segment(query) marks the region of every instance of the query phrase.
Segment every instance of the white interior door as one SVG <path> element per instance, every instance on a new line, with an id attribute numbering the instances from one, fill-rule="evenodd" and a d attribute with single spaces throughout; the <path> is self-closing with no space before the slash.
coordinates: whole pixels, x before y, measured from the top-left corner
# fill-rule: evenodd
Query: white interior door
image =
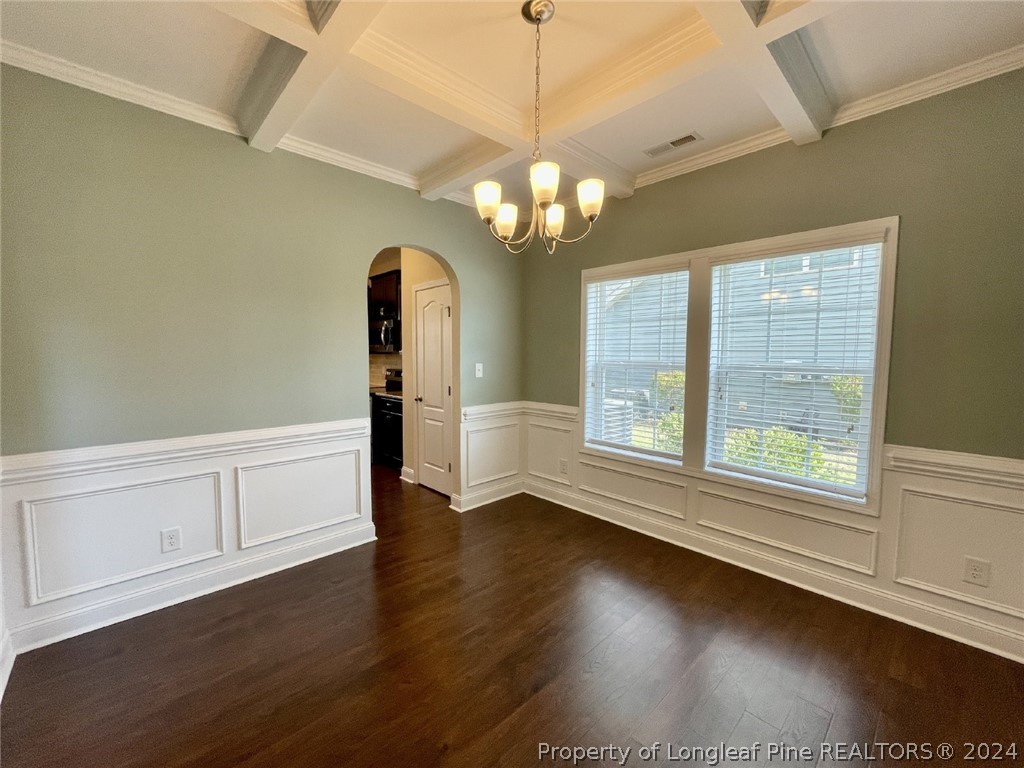
<path id="1" fill-rule="evenodd" d="M 451 287 L 445 285 L 415 289 L 416 337 L 415 344 L 416 366 L 416 390 L 417 476 L 418 483 L 450 496 L 452 491 L 451 452 L 452 438 L 452 352 Z"/>

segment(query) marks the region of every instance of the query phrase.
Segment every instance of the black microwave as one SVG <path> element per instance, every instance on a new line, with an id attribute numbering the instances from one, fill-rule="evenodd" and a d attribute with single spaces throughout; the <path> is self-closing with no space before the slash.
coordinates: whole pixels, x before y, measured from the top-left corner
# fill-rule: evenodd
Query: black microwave
<path id="1" fill-rule="evenodd" d="M 369 353 L 393 353 L 401 351 L 401 325 L 400 320 L 392 318 L 385 319 L 374 319 L 369 321 Z"/>

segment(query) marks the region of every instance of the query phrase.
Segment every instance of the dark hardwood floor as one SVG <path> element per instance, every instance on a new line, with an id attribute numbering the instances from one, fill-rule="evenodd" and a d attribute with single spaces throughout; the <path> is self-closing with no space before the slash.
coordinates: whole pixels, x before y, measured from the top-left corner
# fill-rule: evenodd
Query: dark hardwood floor
<path id="1" fill-rule="evenodd" d="M 962 755 L 964 742 L 1014 742 L 1024 750 L 1024 666 L 523 495 L 459 516 L 442 496 L 399 482 L 396 472 L 373 470 L 378 542 L 18 656 L 3 704 L 0 746 L 4 768 L 116 766 L 331 766 L 538 766 L 538 744 L 632 747 L 628 766 L 707 765 L 708 761 L 670 759 L 663 746 L 659 760 L 642 762 L 636 750 L 653 743 L 708 747 L 777 743 L 814 748 L 824 742 L 951 742 Z M 895 760 L 891 755 L 871 765 L 996 765 L 991 762 Z M 864 765 L 868 762 L 823 760 L 818 765 Z M 764 746 L 757 762 L 721 764 L 768 764 Z"/>

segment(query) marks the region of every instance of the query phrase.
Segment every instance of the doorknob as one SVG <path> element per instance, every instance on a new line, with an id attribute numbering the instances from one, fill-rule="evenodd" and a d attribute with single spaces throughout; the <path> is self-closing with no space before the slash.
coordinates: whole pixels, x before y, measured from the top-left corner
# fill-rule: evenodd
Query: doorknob
<path id="1" fill-rule="evenodd" d="M 416 396 L 414 399 L 415 402 L 422 402 L 423 400 L 424 399 L 420 396 Z"/>

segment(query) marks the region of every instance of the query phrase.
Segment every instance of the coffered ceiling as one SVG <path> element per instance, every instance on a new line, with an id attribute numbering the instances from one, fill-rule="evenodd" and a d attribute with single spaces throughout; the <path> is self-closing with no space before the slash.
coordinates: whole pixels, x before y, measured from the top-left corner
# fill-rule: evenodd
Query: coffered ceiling
<path id="1" fill-rule="evenodd" d="M 447 198 L 469 203 L 474 182 L 495 177 L 523 200 L 532 139 L 533 30 L 522 20 L 517 0 L 406 1 L 94 2 L 1 0 L 0 5 L 0 56 L 5 62 L 245 137 L 255 151 L 291 151 L 417 189 L 427 199 Z M 572 191 L 571 178 L 604 177 L 610 195 L 628 197 L 635 188 L 779 143 L 828 141 L 828 128 L 1024 66 L 1024 2 L 841 2 L 830 0 L 732 0 L 637 2 L 558 0 L 555 20 L 543 27 L 543 147 L 545 158 L 558 161 L 568 177 L 561 188 Z M 698 139 L 652 158 L 644 151 L 689 134 Z"/>

